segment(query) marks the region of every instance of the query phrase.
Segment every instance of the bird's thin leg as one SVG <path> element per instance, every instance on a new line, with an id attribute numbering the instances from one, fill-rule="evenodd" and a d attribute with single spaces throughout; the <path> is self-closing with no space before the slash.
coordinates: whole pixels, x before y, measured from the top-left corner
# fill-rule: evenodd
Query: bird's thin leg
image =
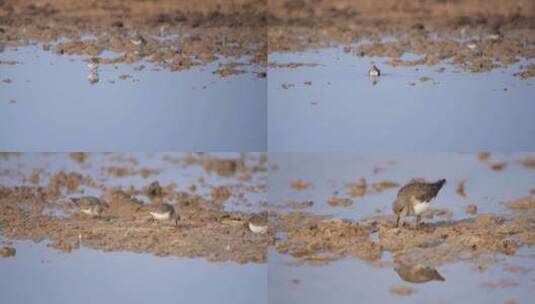
<path id="1" fill-rule="evenodd" d="M 399 226 L 400 220 L 400 216 L 398 215 L 396 220 L 396 224 L 395 227 L 398 228 Z"/>
<path id="2" fill-rule="evenodd" d="M 416 220 L 416 228 L 419 228 L 420 226 L 421 216 L 419 215 L 417 215 Z"/>

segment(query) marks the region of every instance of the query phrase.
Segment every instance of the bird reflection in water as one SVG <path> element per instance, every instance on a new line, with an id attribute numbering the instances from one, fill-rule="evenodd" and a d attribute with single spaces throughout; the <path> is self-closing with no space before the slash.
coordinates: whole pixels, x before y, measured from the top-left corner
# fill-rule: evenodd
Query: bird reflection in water
<path id="1" fill-rule="evenodd" d="M 435 268 L 430 267 L 419 264 L 411 265 L 402 264 L 398 264 L 394 269 L 401 279 L 408 282 L 415 283 L 424 283 L 435 280 L 438 281 L 446 281 Z"/>

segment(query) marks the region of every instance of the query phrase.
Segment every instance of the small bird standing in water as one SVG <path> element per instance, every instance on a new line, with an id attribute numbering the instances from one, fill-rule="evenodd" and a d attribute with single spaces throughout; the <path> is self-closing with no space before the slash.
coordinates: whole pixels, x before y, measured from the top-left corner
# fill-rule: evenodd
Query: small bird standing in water
<path id="1" fill-rule="evenodd" d="M 398 227 L 404 216 L 416 216 L 416 226 L 420 225 L 421 215 L 429 206 L 431 200 L 436 197 L 438 193 L 445 183 L 446 179 L 442 179 L 434 183 L 420 182 L 412 182 L 402 187 L 399 191 L 392 207 L 393 211 L 397 216 L 396 227 Z"/>
<path id="2" fill-rule="evenodd" d="M 100 60 L 96 57 L 91 57 L 93 58 L 90 58 L 87 64 L 87 65 L 91 72 L 92 71 L 96 71 L 98 69 Z"/>
<path id="3" fill-rule="evenodd" d="M 374 65 L 372 65 L 372 66 L 368 71 L 369 76 L 372 77 L 377 77 L 381 75 L 381 71 Z"/>
<path id="4" fill-rule="evenodd" d="M 74 203 L 79 209 L 81 213 L 91 216 L 98 217 L 100 218 L 104 210 L 104 207 L 108 207 L 107 204 L 101 202 L 98 198 L 91 196 L 85 196 L 78 198 L 71 198 L 70 201 Z"/>

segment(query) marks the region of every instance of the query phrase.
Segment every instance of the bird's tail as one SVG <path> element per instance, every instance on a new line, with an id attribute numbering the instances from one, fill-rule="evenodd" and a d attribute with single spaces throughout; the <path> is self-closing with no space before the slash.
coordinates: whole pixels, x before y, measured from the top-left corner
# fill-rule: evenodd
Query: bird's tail
<path id="1" fill-rule="evenodd" d="M 440 179 L 440 180 L 436 182 L 433 184 L 433 188 L 435 195 L 439 192 L 446 182 L 446 179 Z"/>

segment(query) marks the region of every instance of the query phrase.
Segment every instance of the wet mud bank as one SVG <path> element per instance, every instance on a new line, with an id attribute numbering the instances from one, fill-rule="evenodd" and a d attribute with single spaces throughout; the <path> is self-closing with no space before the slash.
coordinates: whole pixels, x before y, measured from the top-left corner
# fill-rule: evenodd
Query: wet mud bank
<path id="1" fill-rule="evenodd" d="M 106 64 L 146 62 L 152 63 L 155 67 L 177 71 L 212 62 L 223 57 L 242 58 L 240 64 L 254 65 L 260 78 L 267 60 L 265 34 L 266 30 L 265 1 L 253 0 L 244 0 L 228 2 L 209 0 L 190 2 L 161 0 L 148 2 L 118 1 L 99 1 L 90 3 L 85 1 L 42 1 L 36 4 L 19 1 L 9 1 L 0 3 L 0 44 L 5 45 L 17 46 L 35 42 L 41 43 L 44 50 L 60 54 L 75 54 L 97 59 L 101 63 Z M 242 71 L 232 67 L 237 63 L 231 62 L 231 66 L 222 66 L 217 74 L 226 75 L 238 74 Z M 107 52 L 114 55 L 104 56 Z"/>
<path id="2" fill-rule="evenodd" d="M 521 60 L 532 60 L 535 55 L 535 3 L 528 1 L 487 1 L 469 0 L 452 2 L 442 1 L 378 1 L 347 1 L 278 0 L 269 2 L 268 30 L 269 52 L 292 52 L 301 51 L 311 48 L 322 48 L 334 45 L 345 45 L 344 51 L 358 57 L 387 58 L 386 63 L 394 67 L 401 66 L 436 65 L 440 63 L 451 63 L 458 69 L 471 72 L 484 72 L 500 67 L 506 67 Z M 533 76 L 532 65 L 521 66 L 515 76 L 525 79 Z M 407 59 L 406 54 L 410 54 L 416 58 Z"/>

